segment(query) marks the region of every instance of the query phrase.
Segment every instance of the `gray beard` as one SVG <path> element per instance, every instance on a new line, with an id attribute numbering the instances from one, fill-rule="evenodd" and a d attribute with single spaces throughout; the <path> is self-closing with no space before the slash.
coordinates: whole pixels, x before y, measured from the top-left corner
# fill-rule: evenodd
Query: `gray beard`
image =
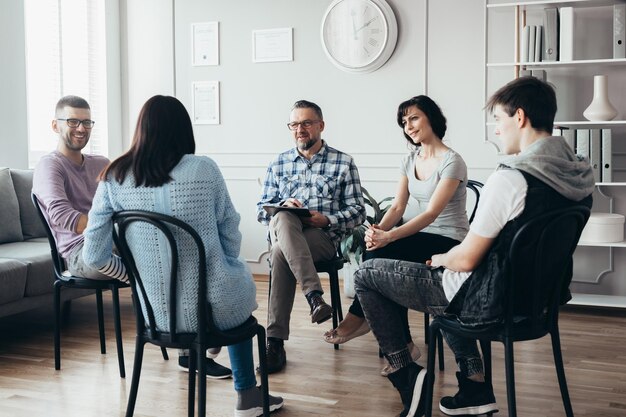
<path id="1" fill-rule="evenodd" d="M 298 149 L 302 151 L 304 151 L 308 150 L 314 146 L 317 142 L 317 140 L 315 139 L 311 139 L 305 142 L 298 141 L 297 144 Z"/>

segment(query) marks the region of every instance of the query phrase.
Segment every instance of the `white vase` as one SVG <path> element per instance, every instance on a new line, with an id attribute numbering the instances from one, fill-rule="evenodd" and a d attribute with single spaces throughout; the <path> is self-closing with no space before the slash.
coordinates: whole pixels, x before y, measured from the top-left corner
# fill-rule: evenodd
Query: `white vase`
<path id="1" fill-rule="evenodd" d="M 351 261 L 344 264 L 344 266 L 342 271 L 343 275 L 344 296 L 351 298 L 355 298 L 354 277 L 354 273 L 358 268 L 356 261 L 351 255 L 350 257 Z"/>
<path id="2" fill-rule="evenodd" d="M 614 119 L 617 115 L 617 111 L 613 105 L 610 102 L 608 98 L 608 80 L 606 75 L 596 75 L 594 78 L 594 87 L 593 100 L 583 113 L 585 118 L 590 121 L 608 121 Z"/>

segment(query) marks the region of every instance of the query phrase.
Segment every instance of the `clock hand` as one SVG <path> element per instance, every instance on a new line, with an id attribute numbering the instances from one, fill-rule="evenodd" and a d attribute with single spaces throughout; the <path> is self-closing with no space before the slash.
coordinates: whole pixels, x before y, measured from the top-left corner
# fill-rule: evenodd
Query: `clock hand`
<path id="1" fill-rule="evenodd" d="M 353 36 L 354 40 L 357 40 L 357 32 L 355 20 L 356 11 L 354 10 L 351 11 L 352 26 L 353 32 Z"/>
<path id="2" fill-rule="evenodd" d="M 371 23 L 377 19 L 377 17 L 374 17 L 365 23 L 364 25 L 357 29 L 355 33 L 357 33 L 362 30 L 369 26 Z"/>

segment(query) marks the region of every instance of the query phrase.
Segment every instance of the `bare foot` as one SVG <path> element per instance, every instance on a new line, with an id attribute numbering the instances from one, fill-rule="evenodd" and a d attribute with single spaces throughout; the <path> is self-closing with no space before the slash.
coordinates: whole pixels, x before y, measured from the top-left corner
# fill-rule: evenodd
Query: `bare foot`
<path id="1" fill-rule="evenodd" d="M 347 336 L 353 333 L 360 328 L 363 323 L 365 322 L 365 318 L 359 317 L 355 315 L 348 312 L 343 321 L 341 321 L 337 328 L 331 330 L 325 333 L 325 336 Z"/>

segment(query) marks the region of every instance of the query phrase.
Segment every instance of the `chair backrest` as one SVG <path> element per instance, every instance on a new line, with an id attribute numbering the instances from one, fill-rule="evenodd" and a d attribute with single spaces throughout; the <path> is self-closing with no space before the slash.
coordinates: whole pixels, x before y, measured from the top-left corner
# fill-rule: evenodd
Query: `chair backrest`
<path id="1" fill-rule="evenodd" d="M 478 181 L 472 180 L 467 180 L 466 188 L 472 191 L 474 195 L 474 204 L 471 213 L 469 217 L 469 223 L 472 223 L 473 219 L 474 219 L 479 202 L 480 198 L 480 193 L 482 188 L 484 184 Z"/>
<path id="2" fill-rule="evenodd" d="M 158 213 L 142 211 L 124 211 L 114 214 L 113 219 L 114 223 L 113 238 L 128 270 L 137 320 L 137 331 L 139 335 L 148 330 L 149 337 L 174 344 L 184 342 L 192 333 L 188 330 L 181 331 L 177 326 L 177 312 L 184 308 L 177 301 L 177 289 L 179 265 L 179 241 L 187 237 L 191 239 L 197 250 L 198 298 L 198 329 L 206 329 L 210 332 L 219 333 L 216 329 L 210 314 L 210 307 L 206 299 L 206 255 L 203 241 L 196 231 L 188 224 L 180 220 L 170 216 Z M 140 224 L 144 227 L 153 227 L 156 232 L 163 235 L 167 243 L 167 250 L 170 257 L 168 282 L 163 283 L 167 290 L 167 315 L 168 329 L 158 328 L 155 313 L 155 308 L 163 308 L 158 303 L 154 303 L 150 297 L 144 281 L 136 266 L 135 256 L 139 256 L 142 249 L 140 245 L 130 244 L 132 232 L 131 226 Z M 197 331 L 198 337 L 202 343 L 207 332 Z"/>
<path id="3" fill-rule="evenodd" d="M 44 214 L 40 204 L 35 194 L 31 192 L 31 199 L 38 215 L 45 230 L 48 240 L 51 252 L 55 274 L 59 280 L 63 277 L 63 273 L 66 269 L 65 261 L 63 257 L 59 254 L 55 238 L 49 225 L 47 219 Z"/>
<path id="4" fill-rule="evenodd" d="M 546 333 L 556 321 L 562 293 L 568 287 L 572 277 L 572 257 L 583 229 L 590 215 L 590 209 L 582 205 L 563 208 L 547 212 L 530 220 L 517 231 L 512 241 L 508 255 L 510 272 L 505 287 L 507 298 L 505 323 L 510 325 L 524 320 L 525 326 L 533 332 Z"/>

